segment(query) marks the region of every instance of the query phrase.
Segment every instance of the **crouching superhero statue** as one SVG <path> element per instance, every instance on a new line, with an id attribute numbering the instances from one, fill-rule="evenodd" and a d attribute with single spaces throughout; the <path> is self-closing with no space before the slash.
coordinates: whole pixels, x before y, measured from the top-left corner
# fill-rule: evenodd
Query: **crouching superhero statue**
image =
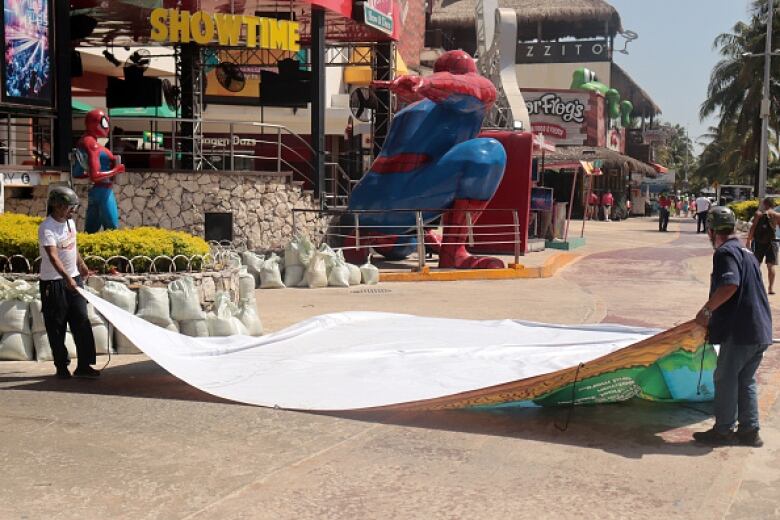
<path id="1" fill-rule="evenodd" d="M 117 160 L 110 150 L 98 142 L 98 138 L 106 138 L 109 134 L 109 118 L 101 109 L 94 109 L 85 116 L 85 133 L 79 140 L 75 152 L 76 158 L 73 170 L 73 176 L 77 178 L 89 178 L 93 185 L 88 194 L 88 205 L 86 214 L 85 233 L 95 233 L 101 229 L 118 229 L 118 210 L 116 201 L 113 191 L 113 177 L 125 171 L 124 164 L 117 164 Z"/>
<path id="2" fill-rule="evenodd" d="M 503 176 L 507 155 L 498 140 L 477 137 L 484 117 L 496 99 L 496 89 L 489 80 L 477 74 L 473 59 L 463 50 L 445 52 L 435 63 L 433 74 L 427 77 L 401 76 L 388 87 L 404 101 L 415 101 L 395 115 L 384 146 L 368 172 L 355 187 L 350 198 L 349 209 L 379 211 L 359 214 L 360 249 L 350 249 L 357 244 L 354 235 L 344 239 L 345 253 L 354 263 L 365 257 L 370 246 L 389 259 L 403 258 L 416 248 L 415 212 L 385 211 L 403 209 L 422 209 L 425 225 L 441 217 L 443 237 L 439 238 L 429 231 L 426 235 L 426 245 L 436 245 L 439 252 L 439 266 L 447 268 L 504 268 L 503 262 L 496 258 L 472 256 L 466 251 L 468 211 L 474 224 L 495 192 Z M 346 228 L 346 234 L 355 233 Z"/>

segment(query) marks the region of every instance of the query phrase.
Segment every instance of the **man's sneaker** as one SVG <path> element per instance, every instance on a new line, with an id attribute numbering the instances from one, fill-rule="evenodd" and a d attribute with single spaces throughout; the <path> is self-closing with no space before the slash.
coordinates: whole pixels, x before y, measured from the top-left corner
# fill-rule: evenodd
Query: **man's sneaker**
<path id="1" fill-rule="evenodd" d="M 57 367 L 56 372 L 56 376 L 57 378 L 62 380 L 66 380 L 71 378 L 71 374 L 67 367 Z"/>
<path id="2" fill-rule="evenodd" d="M 737 429 L 736 436 L 738 441 L 740 445 L 754 447 L 760 447 L 764 445 L 763 441 L 759 435 L 759 431 L 756 427 L 756 429 L 744 430 Z"/>
<path id="3" fill-rule="evenodd" d="M 738 442 L 734 432 L 720 433 L 713 428 L 703 432 L 695 432 L 693 435 L 694 440 L 700 443 L 715 446 L 723 446 L 734 445 Z"/>
<path id="4" fill-rule="evenodd" d="M 97 370 L 89 366 L 80 366 L 73 372 L 73 376 L 77 378 L 93 379 L 97 379 L 100 375 L 100 371 Z"/>

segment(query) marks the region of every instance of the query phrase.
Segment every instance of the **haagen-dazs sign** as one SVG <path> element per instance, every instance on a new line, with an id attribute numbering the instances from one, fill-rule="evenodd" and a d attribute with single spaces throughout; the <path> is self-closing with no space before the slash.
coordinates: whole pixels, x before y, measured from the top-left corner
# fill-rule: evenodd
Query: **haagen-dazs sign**
<path id="1" fill-rule="evenodd" d="M 587 138 L 587 122 L 590 105 L 589 104 L 589 92 L 569 91 L 550 92 L 538 91 L 523 91 L 533 133 L 542 134 L 557 145 L 585 145 Z"/>

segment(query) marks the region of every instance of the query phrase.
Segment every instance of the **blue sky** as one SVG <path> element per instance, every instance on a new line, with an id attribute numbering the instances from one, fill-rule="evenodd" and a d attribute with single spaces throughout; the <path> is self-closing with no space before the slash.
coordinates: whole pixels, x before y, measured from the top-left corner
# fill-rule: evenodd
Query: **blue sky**
<path id="1" fill-rule="evenodd" d="M 722 32 L 728 32 L 737 20 L 747 20 L 748 0 L 607 0 L 620 14 L 624 29 L 638 32 L 639 38 L 628 45 L 629 56 L 615 52 L 615 60 L 650 95 L 663 111 L 661 118 L 666 121 L 688 126 L 690 136 L 694 141 L 712 124 L 713 120 L 700 122 L 698 116 L 699 107 L 705 98 L 710 72 L 719 58 L 712 46 L 713 39 Z M 614 44 L 617 49 L 623 48 L 624 39 L 617 37 Z"/>

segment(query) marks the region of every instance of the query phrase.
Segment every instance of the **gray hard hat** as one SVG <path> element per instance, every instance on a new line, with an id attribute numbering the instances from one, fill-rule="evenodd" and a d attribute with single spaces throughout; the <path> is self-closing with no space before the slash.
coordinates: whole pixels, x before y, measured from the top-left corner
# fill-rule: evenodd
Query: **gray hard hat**
<path id="1" fill-rule="evenodd" d="M 66 186 L 54 186 L 50 188 L 47 203 L 48 206 L 60 205 L 71 206 L 79 206 L 79 199 L 74 190 Z"/>
<path id="2" fill-rule="evenodd" d="M 729 232 L 733 230 L 736 224 L 736 218 L 734 212 L 729 208 L 725 206 L 714 206 L 708 211 L 707 218 L 707 227 L 717 232 L 721 231 L 725 231 Z"/>

